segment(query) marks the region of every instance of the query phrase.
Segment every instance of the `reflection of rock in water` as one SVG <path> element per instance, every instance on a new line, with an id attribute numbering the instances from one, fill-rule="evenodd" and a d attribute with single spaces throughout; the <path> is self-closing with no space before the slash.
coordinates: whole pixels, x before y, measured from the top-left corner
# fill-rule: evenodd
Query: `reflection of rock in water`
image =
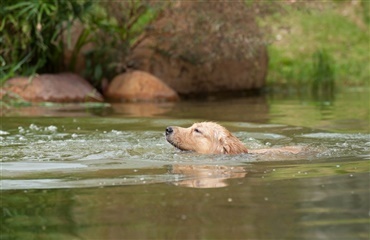
<path id="1" fill-rule="evenodd" d="M 233 96 L 224 96 L 226 95 L 219 96 L 213 95 L 213 98 L 208 95 L 204 95 L 205 98 L 199 98 L 189 101 L 181 101 L 176 103 L 176 107 L 172 107 L 170 114 L 179 118 L 193 118 L 217 121 L 234 121 L 257 122 L 262 123 L 269 122 L 270 117 L 269 112 L 269 107 L 267 99 L 265 95 L 249 97 L 244 96 L 240 91 L 240 95 L 233 93 Z"/>
<path id="2" fill-rule="evenodd" d="M 66 104 L 60 105 L 56 104 L 54 105 L 50 104 L 46 105 L 35 105 L 24 107 L 18 107 L 4 108 L 6 107 L 0 109 L 0 116 L 37 116 L 35 117 L 43 116 L 66 117 L 86 117 L 98 115 L 102 115 L 108 108 L 109 104 L 101 103 L 97 103 L 95 106 L 92 102 L 90 105 L 88 104 L 69 103 L 71 104 Z"/>
<path id="3" fill-rule="evenodd" d="M 113 109 L 116 114 L 123 114 L 136 117 L 151 117 L 157 115 L 164 114 L 171 110 L 174 105 L 173 103 L 163 103 L 143 102 L 139 102 L 137 103 L 113 103 L 112 106 Z"/>
<path id="4" fill-rule="evenodd" d="M 176 174 L 184 175 L 186 179 L 173 183 L 177 186 L 196 188 L 218 188 L 228 186 L 226 180 L 233 178 L 244 178 L 247 174 L 244 168 L 239 166 L 233 167 L 234 166 L 206 165 L 176 165 L 171 165 L 171 173 Z"/>

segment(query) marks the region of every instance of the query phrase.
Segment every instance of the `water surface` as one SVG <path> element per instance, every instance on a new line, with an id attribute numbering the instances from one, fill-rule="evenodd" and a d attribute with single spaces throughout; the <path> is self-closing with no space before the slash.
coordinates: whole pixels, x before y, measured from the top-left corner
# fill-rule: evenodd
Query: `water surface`
<path id="1" fill-rule="evenodd" d="M 113 104 L 106 107 L 73 105 L 34 107 L 6 110 L 1 120 L 1 204 L 2 208 L 1 229 L 1 239 L 369 239 L 369 188 L 370 135 L 368 131 L 369 109 L 365 102 L 367 94 L 349 92 L 331 102 L 318 102 L 296 98 L 264 97 L 201 101 L 188 101 L 174 104 L 162 103 Z M 305 150 L 301 154 L 255 155 L 204 155 L 176 150 L 164 140 L 164 128 L 169 125 L 190 126 L 194 121 L 215 120 L 229 129 L 249 147 L 254 149 L 284 146 L 303 146 Z"/>

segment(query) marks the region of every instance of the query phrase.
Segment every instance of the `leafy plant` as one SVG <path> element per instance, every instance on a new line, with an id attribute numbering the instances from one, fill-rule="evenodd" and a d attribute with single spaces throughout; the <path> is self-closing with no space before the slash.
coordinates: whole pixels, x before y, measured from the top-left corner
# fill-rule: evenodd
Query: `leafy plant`
<path id="1" fill-rule="evenodd" d="M 148 26 L 156 17 L 166 3 L 167 2 L 153 3 L 143 0 L 133 0 L 131 1 L 113 1 L 106 3 L 101 3 L 94 5 L 92 10 L 85 20 L 86 24 L 84 30 L 90 33 L 90 39 L 93 43 L 94 47 L 85 53 L 85 60 L 86 64 L 84 74 L 98 88 L 103 78 L 110 79 L 115 75 L 126 70 L 126 59 L 133 48 L 145 38 L 144 32 Z"/>
<path id="2" fill-rule="evenodd" d="M 156 16 L 163 4 L 155 4 L 148 1 L 140 0 L 102 2 L 91 0 L 68 1 L 60 0 L 42 0 L 34 1 L 22 0 L 18 1 L 4 0 L 0 2 L 0 13 L 3 17 L 0 21 L 0 29 L 3 33 L 0 37 L 0 83 L 4 83 L 8 79 L 16 75 L 31 75 L 37 73 L 68 71 L 77 72 L 76 66 L 82 58 L 84 62 L 84 74 L 95 86 L 99 86 L 103 78 L 110 78 L 125 69 L 125 59 L 131 49 L 143 39 L 143 32 L 147 26 Z M 67 49 L 72 54 L 66 62 L 65 55 Z M 88 51 L 83 52 L 83 47 L 88 44 L 92 45 Z M 80 27 L 78 34 L 73 31 Z M 72 42 L 72 37 L 78 38 Z"/>
<path id="3" fill-rule="evenodd" d="M 91 6 L 93 1 L 88 0 L 80 1 L 46 0 L 30 1 L 24 0 L 18 1 L 4 0 L 0 2 L 0 12 L 2 17 L 0 25 L 0 31 L 3 33 L 0 37 L 0 51 L 1 55 L 0 62 L 1 84 L 7 79 L 15 75 L 30 75 L 36 72 L 54 72 L 64 68 L 62 55 L 64 46 L 62 41 L 61 34 L 71 27 L 74 21 L 81 18 Z"/>

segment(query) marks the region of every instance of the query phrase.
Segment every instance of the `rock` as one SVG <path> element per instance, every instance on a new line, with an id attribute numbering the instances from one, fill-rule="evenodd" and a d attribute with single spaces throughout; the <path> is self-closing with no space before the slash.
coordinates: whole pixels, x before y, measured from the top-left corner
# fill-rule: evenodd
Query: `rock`
<path id="1" fill-rule="evenodd" d="M 172 102 L 149 102 L 145 101 L 147 102 L 133 102 L 115 103 L 111 103 L 111 107 L 114 113 L 117 114 L 125 116 L 136 117 L 152 117 L 165 114 L 171 111 L 174 107 L 176 103 Z"/>
<path id="2" fill-rule="evenodd" d="M 8 80 L 4 85 L 3 90 L 11 95 L 15 94 L 27 101 L 34 102 L 102 102 L 104 97 L 84 79 L 76 74 L 68 73 L 61 73 L 59 74 L 43 74 L 32 77 L 16 77 Z"/>
<path id="3" fill-rule="evenodd" d="M 164 10 L 160 17 L 150 26 L 144 36 L 142 41 L 136 45 L 127 61 L 127 65 L 134 69 L 149 72 L 162 80 L 177 92 L 182 95 L 229 91 L 259 89 L 264 86 L 268 67 L 268 58 L 266 46 L 254 17 L 256 14 L 254 9 L 247 6 L 244 1 L 233 1 L 232 5 L 228 1 L 211 3 L 198 1 L 178 1 L 169 8 Z"/>
<path id="4" fill-rule="evenodd" d="M 131 102 L 136 101 L 176 101 L 180 99 L 176 92 L 156 77 L 148 73 L 141 71 L 133 71 L 118 75 L 112 80 L 105 95 L 109 99 L 115 101 L 127 101 Z"/>

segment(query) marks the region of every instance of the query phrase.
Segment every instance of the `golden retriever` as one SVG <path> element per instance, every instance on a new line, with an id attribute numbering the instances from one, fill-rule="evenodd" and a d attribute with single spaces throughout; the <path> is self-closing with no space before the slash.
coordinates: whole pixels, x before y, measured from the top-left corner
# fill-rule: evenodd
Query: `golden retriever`
<path id="1" fill-rule="evenodd" d="M 302 148 L 296 147 L 292 147 L 274 148 L 266 149 L 248 150 L 240 140 L 229 132 L 225 127 L 213 122 L 202 122 L 198 123 L 194 123 L 191 127 L 187 128 L 172 126 L 167 127 L 165 131 L 166 139 L 172 145 L 181 150 L 188 150 L 203 154 L 231 154 L 254 153 L 282 153 L 286 152 L 295 154 L 300 152 Z"/>

